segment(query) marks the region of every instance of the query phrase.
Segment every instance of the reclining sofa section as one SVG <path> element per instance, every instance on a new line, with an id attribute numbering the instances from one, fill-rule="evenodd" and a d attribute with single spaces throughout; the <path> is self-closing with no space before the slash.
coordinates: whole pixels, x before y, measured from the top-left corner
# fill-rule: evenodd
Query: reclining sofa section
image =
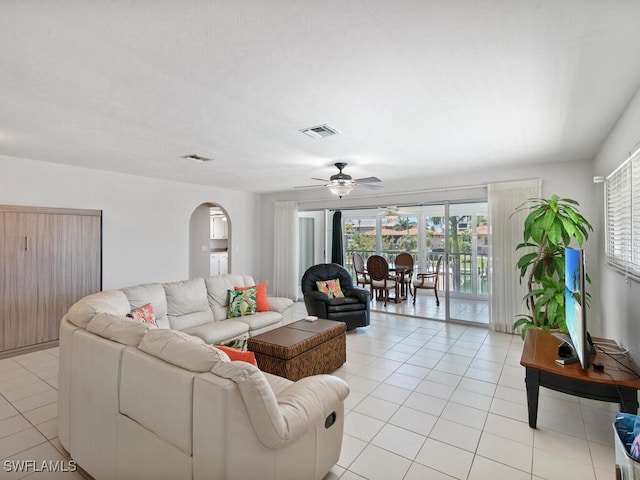
<path id="1" fill-rule="evenodd" d="M 349 392 L 347 384 L 339 378 L 329 375 L 307 377 L 296 382 L 262 372 L 248 363 L 232 361 L 223 353 L 207 344 L 259 333 L 281 325 L 283 312 L 292 302 L 287 299 L 269 298 L 272 311 L 231 320 L 226 319 L 226 297 L 220 297 L 222 290 L 255 284 L 249 276 L 227 275 L 167 284 L 151 284 L 102 292 L 84 298 L 72 306 L 61 322 L 59 375 L 58 426 L 60 442 L 78 464 L 96 479 L 156 478 L 161 479 L 322 479 L 339 458 L 344 424 L 344 401 Z M 126 313 L 148 303 L 152 304 L 159 327 L 127 319 Z"/>

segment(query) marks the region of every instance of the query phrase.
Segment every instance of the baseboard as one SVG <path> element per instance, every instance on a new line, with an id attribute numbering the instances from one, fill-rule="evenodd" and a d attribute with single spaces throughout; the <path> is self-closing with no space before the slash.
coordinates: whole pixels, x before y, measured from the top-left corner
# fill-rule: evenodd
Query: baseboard
<path id="1" fill-rule="evenodd" d="M 0 352 L 0 359 L 8 358 L 36 351 L 47 349 L 55 347 L 59 345 L 59 340 L 54 340 L 52 341 L 46 342 L 38 344 L 21 347 L 5 351 Z"/>

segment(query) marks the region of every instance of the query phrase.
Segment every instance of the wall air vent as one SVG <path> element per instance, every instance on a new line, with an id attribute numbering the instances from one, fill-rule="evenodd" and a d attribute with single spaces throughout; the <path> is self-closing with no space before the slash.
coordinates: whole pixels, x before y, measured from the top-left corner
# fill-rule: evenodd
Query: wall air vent
<path id="1" fill-rule="evenodd" d="M 195 154 L 189 154 L 181 156 L 181 158 L 187 159 L 198 162 L 202 163 L 206 162 L 213 161 L 213 159 L 202 156 Z"/>
<path id="2" fill-rule="evenodd" d="M 299 130 L 303 133 L 313 138 L 322 138 L 334 135 L 340 134 L 341 132 L 334 128 L 326 124 L 322 124 L 324 125 L 320 125 L 313 127 L 306 128 Z"/>

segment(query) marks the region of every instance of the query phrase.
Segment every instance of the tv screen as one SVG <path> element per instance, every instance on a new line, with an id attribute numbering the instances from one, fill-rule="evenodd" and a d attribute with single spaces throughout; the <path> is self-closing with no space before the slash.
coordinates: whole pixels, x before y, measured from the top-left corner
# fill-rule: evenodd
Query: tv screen
<path id="1" fill-rule="evenodd" d="M 585 283 L 584 254 L 581 249 L 565 248 L 565 318 L 566 324 L 574 351 L 584 369 L 588 368 L 590 365 L 591 346 L 588 340 L 586 320 L 586 298 Z"/>

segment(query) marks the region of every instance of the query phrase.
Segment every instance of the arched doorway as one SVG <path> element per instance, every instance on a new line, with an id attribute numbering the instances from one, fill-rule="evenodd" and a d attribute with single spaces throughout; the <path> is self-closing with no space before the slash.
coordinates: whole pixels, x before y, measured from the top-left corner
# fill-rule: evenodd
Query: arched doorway
<path id="1" fill-rule="evenodd" d="M 231 260 L 230 256 L 231 248 L 231 221 L 225 209 L 221 205 L 213 203 L 203 203 L 195 209 L 190 218 L 189 278 L 206 278 L 212 275 L 216 275 L 230 273 Z"/>

